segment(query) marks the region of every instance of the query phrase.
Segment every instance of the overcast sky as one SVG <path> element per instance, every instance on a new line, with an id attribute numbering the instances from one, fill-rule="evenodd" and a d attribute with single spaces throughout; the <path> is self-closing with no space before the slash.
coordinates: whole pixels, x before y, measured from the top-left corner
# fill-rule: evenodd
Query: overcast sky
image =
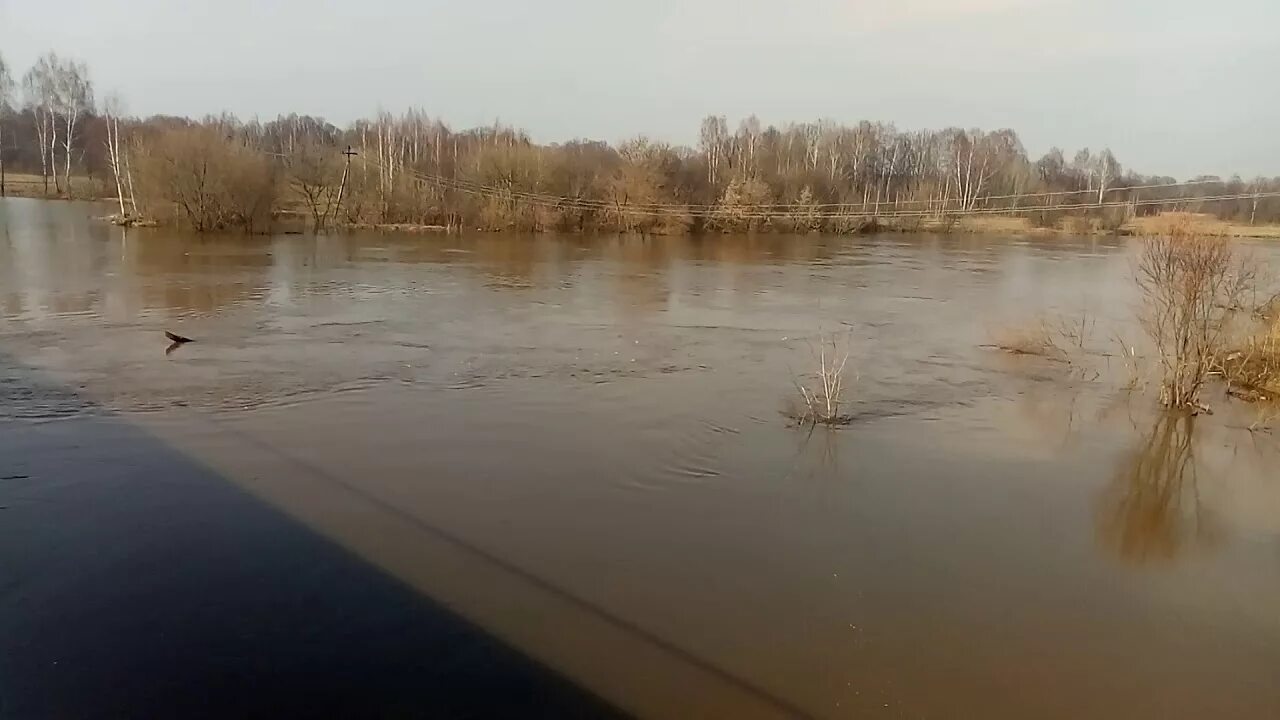
<path id="1" fill-rule="evenodd" d="M 266 119 L 288 112 L 318 114 L 340 125 L 382 107 L 396 111 L 415 104 L 458 128 L 501 120 L 527 129 L 539 142 L 584 137 L 614 141 L 639 133 L 692 145 L 701 117 L 714 112 L 736 120 L 753 112 L 768 124 L 817 119 L 890 121 L 906 129 L 952 126 L 1013 127 L 1034 157 L 1056 144 L 1066 149 L 1111 147 L 1127 168 L 1182 177 L 1198 174 L 1280 174 L 1280 0 L 539 0 L 0 0 L 0 52 L 18 75 L 48 49 L 87 61 L 100 95 L 119 91 L 131 112 L 197 115 L 225 110 Z"/>

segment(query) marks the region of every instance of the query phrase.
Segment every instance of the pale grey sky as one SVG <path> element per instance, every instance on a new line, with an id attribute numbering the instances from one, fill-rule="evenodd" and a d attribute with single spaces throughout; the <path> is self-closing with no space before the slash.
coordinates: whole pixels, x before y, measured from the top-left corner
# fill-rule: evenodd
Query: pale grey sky
<path id="1" fill-rule="evenodd" d="M 0 0 L 0 53 L 19 74 L 47 49 L 87 61 L 100 95 L 117 90 L 132 112 L 197 115 L 224 110 L 265 119 L 290 111 L 320 115 L 340 125 L 382 107 L 395 111 L 414 104 L 460 128 L 499 119 L 527 129 L 539 142 L 584 137 L 614 141 L 642 132 L 663 140 L 693 144 L 703 115 L 726 114 L 732 123 L 754 111 L 766 124 L 815 119 L 890 121 L 908 129 L 951 126 L 1013 127 L 1034 157 L 1055 144 L 1067 149 L 1110 146 L 1128 168 L 1184 177 L 1196 174 L 1280 175 L 1280 0 L 656 0 L 627 2 L 604 0 L 131 0 Z"/>

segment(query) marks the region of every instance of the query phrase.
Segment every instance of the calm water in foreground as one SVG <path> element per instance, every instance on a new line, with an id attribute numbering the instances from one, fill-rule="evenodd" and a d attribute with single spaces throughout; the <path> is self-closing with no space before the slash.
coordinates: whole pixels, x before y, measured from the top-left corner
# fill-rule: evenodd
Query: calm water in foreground
<path id="1" fill-rule="evenodd" d="M 655 717 L 1280 718 L 1280 457 L 1274 436 L 1248 431 L 1256 410 L 1214 398 L 1215 416 L 1162 421 L 1148 397 L 1119 393 L 1112 335 L 1133 336 L 1132 245 L 1122 240 L 905 236 L 652 238 L 517 236 L 192 237 L 168 230 L 126 231 L 95 222 L 90 204 L 0 201 L 0 522 L 29 544 L 1 555 L 22 568 L 0 582 L 5 607 L 93 608 L 108 587 L 195 583 L 210 618 L 227 621 L 220 602 L 306 623 L 307 598 L 261 608 L 225 575 L 244 555 L 210 551 L 224 536 L 180 519 L 209 505 L 163 469 L 190 462 L 253 501 L 220 513 L 217 528 L 288 523 L 476 626 L 484 635 L 621 713 Z M 852 343 L 851 425 L 835 431 L 794 429 L 780 412 L 810 362 L 806 338 L 838 330 Z M 993 328 L 1044 313 L 1091 317 L 1090 353 L 1077 369 L 1035 358 L 1012 358 L 985 347 Z M 24 560 L 93 541 L 131 572 L 88 577 L 79 563 Z M 351 593 L 346 575 L 331 575 L 343 610 L 316 616 L 332 626 L 389 612 L 378 596 Z M 140 509 L 113 525 L 102 476 L 122 467 Z M 295 544 L 262 542 L 247 555 L 302 574 Z M 164 616 L 172 599 L 138 586 L 127 598 L 134 612 Z M 39 678 L 11 657 L 0 669 L 0 687 L 44 688 Z M 61 627 L 51 615 L 47 627 L 0 625 L 36 649 Z M 95 500 L 83 513 L 100 533 L 82 538 L 66 510 L 80 493 Z M 72 473 L 47 470 L 98 441 L 104 454 Z M 92 648 L 101 662 L 125 664 L 150 641 L 137 629 L 138 648 Z M 161 517 L 206 539 L 179 546 L 149 524 Z M 190 646 L 206 671 L 250 662 Z M 197 339 L 167 356 L 164 329 Z M 278 639 L 268 632 L 241 640 L 267 652 Z M 149 486 L 168 499 L 148 510 Z M 375 674 L 405 672 L 390 659 Z M 175 619 L 189 630 L 204 616 Z"/>

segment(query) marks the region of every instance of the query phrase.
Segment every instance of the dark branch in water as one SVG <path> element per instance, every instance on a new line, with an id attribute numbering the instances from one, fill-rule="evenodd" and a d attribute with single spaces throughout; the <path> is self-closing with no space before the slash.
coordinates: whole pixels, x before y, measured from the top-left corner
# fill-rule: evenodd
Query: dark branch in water
<path id="1" fill-rule="evenodd" d="M 165 331 L 166 338 L 171 341 L 171 344 L 167 347 L 165 352 L 166 356 L 170 355 L 179 348 L 186 344 L 194 342 L 192 339 L 173 333 L 169 331 Z"/>

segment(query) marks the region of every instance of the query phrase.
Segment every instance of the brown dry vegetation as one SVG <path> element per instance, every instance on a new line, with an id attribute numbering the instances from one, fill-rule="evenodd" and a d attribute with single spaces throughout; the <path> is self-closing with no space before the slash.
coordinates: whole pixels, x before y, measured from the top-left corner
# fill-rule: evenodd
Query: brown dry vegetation
<path id="1" fill-rule="evenodd" d="M 223 132 L 215 126 L 193 126 L 164 133 L 142 147 L 134 159 L 138 198 L 144 199 L 141 211 L 154 217 L 183 222 L 198 231 L 238 228 L 250 232 L 268 226 L 275 206 L 277 179 L 274 163 L 238 139 Z"/>
<path id="2" fill-rule="evenodd" d="M 13 174 L 7 173 L 5 179 L 5 196 L 18 197 L 38 198 L 47 197 L 44 180 L 40 175 L 27 173 Z M 108 195 L 107 190 L 100 181 L 83 176 L 73 175 L 70 179 L 70 197 L 82 199 L 93 199 L 102 198 Z"/>
<path id="3" fill-rule="evenodd" d="M 847 385 L 846 371 L 850 355 L 849 336 L 842 338 L 834 334 L 820 336 L 809 345 L 813 370 L 809 373 L 792 379 L 800 399 L 786 413 L 799 424 L 812 425 L 822 424 L 832 426 L 845 425 L 852 421 L 852 416 L 841 411 Z"/>
<path id="4" fill-rule="evenodd" d="M 1087 311 L 1073 316 L 1053 316 L 1045 314 L 1025 323 L 995 327 L 988 330 L 992 346 L 1013 355 L 1039 356 L 1074 364 L 1085 353 L 1096 326 L 1095 318 Z"/>
<path id="5" fill-rule="evenodd" d="M 1190 225 L 1197 233 L 1237 238 L 1280 238 L 1280 224 L 1273 223 L 1252 225 L 1242 222 L 1227 222 L 1208 214 L 1173 211 L 1133 218 L 1110 210 L 1103 215 L 1066 215 L 1059 213 L 1032 213 L 1025 216 L 1001 215 L 988 215 L 960 218 L 951 230 L 961 232 L 1005 235 L 1014 234 L 1064 233 L 1078 235 L 1124 235 L 1144 237 L 1168 233 L 1172 228 Z M 885 225 L 892 230 L 893 221 Z M 940 229 L 936 227 L 923 229 Z"/>
<path id="6" fill-rule="evenodd" d="M 1255 286 L 1256 263 L 1243 253 L 1225 236 L 1200 234 L 1193 226 L 1184 223 L 1172 227 L 1168 233 L 1145 238 L 1136 270 L 1136 280 L 1143 294 L 1140 321 L 1156 349 L 1161 372 L 1160 393 L 1162 403 L 1168 407 L 1195 409 L 1201 407 L 1199 396 L 1206 380 L 1219 364 L 1234 321 Z"/>
<path id="7" fill-rule="evenodd" d="M 1103 358 L 1108 367 L 1126 372 L 1128 390 L 1146 386 L 1149 377 L 1159 390 L 1160 402 L 1168 408 L 1196 412 L 1210 410 L 1201 397 L 1209 381 L 1220 381 L 1231 396 L 1250 401 L 1280 400 L 1280 294 L 1258 293 L 1266 282 L 1260 262 L 1226 236 L 1205 234 L 1184 219 L 1169 226 L 1166 233 L 1143 239 L 1134 274 L 1142 296 L 1138 317 L 1150 343 L 1146 354 L 1122 336 L 1113 335 L 1106 350 L 1090 346 L 1095 324 L 1088 312 L 1076 317 L 1041 316 L 1024 324 L 1003 326 L 989 331 L 992 346 L 1013 355 L 1038 356 L 1061 362 L 1084 377 L 1101 377 L 1098 365 Z M 1272 420 L 1280 413 L 1262 414 Z"/>
<path id="8" fill-rule="evenodd" d="M 1189 231 L 1199 234 L 1229 237 L 1252 238 L 1280 238 L 1280 224 L 1265 224 L 1251 225 L 1247 223 L 1226 221 L 1205 213 L 1167 212 L 1162 214 L 1132 219 L 1125 228 L 1133 234 L 1147 236 L 1165 234 L 1176 231 Z"/>
<path id="9" fill-rule="evenodd" d="M 1251 400 L 1272 401 L 1280 399 L 1280 317 L 1261 318 L 1226 348 L 1220 352 L 1216 364 L 1231 392 L 1238 397 Z"/>
<path id="10" fill-rule="evenodd" d="M 1058 338 L 1045 318 L 1038 319 L 1019 325 L 1007 325 L 989 330 L 990 343 L 998 349 L 1013 355 L 1025 355 L 1060 359 L 1065 355 L 1065 351 L 1061 346 Z"/>

